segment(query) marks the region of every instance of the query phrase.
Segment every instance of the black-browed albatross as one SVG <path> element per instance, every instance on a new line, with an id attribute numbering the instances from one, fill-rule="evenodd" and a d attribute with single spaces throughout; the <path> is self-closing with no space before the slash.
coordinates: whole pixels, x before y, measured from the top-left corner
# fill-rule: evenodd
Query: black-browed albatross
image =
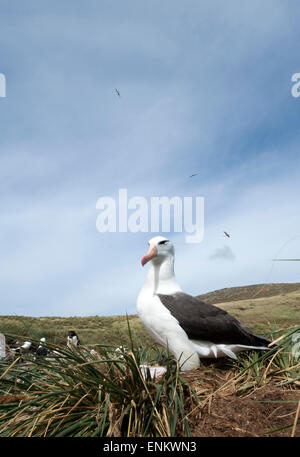
<path id="1" fill-rule="evenodd" d="M 235 359 L 238 352 L 254 349 L 261 350 L 268 350 L 269 340 L 262 336 L 254 334 L 251 329 L 247 327 L 225 311 L 215 306 L 205 303 L 200 299 L 184 293 L 178 284 L 174 272 L 174 246 L 168 239 L 161 236 L 156 236 L 149 241 L 149 249 L 146 255 L 141 259 L 142 267 L 151 260 L 151 265 L 145 282 L 137 298 L 137 309 L 139 317 L 150 334 L 162 345 L 169 348 L 179 362 L 182 371 L 188 371 L 199 367 L 200 363 L 199 358 L 222 357 L 228 356 Z"/>
<path id="2" fill-rule="evenodd" d="M 47 357 L 49 355 L 49 351 L 48 350 L 44 345 L 46 341 L 46 338 L 44 337 L 40 339 L 40 344 L 37 349 L 36 351 L 36 355 L 39 356 Z"/>

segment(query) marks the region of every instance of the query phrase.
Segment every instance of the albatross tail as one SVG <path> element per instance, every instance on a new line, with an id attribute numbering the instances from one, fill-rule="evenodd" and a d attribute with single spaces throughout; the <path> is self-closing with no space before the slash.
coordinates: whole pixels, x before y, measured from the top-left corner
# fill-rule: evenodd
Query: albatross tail
<path id="1" fill-rule="evenodd" d="M 215 344 L 211 342 L 205 341 L 198 341 L 192 340 L 196 350 L 200 358 L 210 358 L 229 357 L 235 360 L 237 360 L 236 354 L 243 351 L 252 350 L 256 350 L 269 351 L 270 348 L 266 346 L 249 345 L 237 344 Z"/>

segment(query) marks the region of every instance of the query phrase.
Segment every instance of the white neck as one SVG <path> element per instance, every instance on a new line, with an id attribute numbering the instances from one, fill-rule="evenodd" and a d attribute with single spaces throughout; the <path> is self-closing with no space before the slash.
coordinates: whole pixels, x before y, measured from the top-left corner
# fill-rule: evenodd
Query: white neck
<path id="1" fill-rule="evenodd" d="M 175 277 L 174 268 L 174 255 L 169 255 L 162 261 L 160 261 L 156 258 L 151 261 L 150 267 L 145 284 L 144 283 L 143 289 L 151 290 L 152 294 L 156 294 L 158 293 L 165 294 L 169 294 L 181 291 L 181 289 Z"/>

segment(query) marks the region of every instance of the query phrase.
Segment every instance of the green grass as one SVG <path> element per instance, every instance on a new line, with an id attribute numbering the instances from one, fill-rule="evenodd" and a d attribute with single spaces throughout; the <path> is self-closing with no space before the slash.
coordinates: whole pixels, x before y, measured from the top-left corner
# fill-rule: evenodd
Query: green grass
<path id="1" fill-rule="evenodd" d="M 56 344 L 66 343 L 67 334 L 69 330 L 75 330 L 78 334 L 83 345 L 105 344 L 115 346 L 122 344 L 126 346 L 130 343 L 127 330 L 127 320 L 126 316 L 107 316 L 101 317 L 97 316 L 77 317 L 43 317 L 37 318 L 22 316 L 1 316 L 0 327 L 0 333 L 18 335 L 26 339 L 39 339 L 46 336 L 47 341 Z M 128 317 L 132 331 L 137 341 L 147 345 L 152 345 L 153 341 L 144 328 L 137 315 L 130 315 Z"/>
<path id="2" fill-rule="evenodd" d="M 20 364 L 0 360 L 0 436 L 160 436 L 190 436 L 192 416 L 215 395 L 221 392 L 234 392 L 239 396 L 244 396 L 270 382 L 282 389 L 297 389 L 300 385 L 300 359 L 293 356 L 293 335 L 300 332 L 300 321 L 299 310 L 300 290 L 280 286 L 280 290 L 276 285 L 275 295 L 253 298 L 253 290 L 243 290 L 244 300 L 236 300 L 241 291 L 229 294 L 228 289 L 218 305 L 233 314 L 256 331 L 276 339 L 283 336 L 271 351 L 262 353 L 253 351 L 240 354 L 237 363 L 227 358 L 222 362 L 203 362 L 199 370 L 187 376 L 179 372 L 179 367 L 172 359 L 166 350 L 156 344 L 144 329 L 137 316 L 42 317 L 6 316 L 1 317 L 0 332 L 6 334 L 8 341 L 29 339 L 37 343 L 41 337 L 46 337 L 49 349 L 59 348 L 61 357 L 51 360 L 27 358 L 27 363 Z M 138 368 L 140 364 L 161 364 L 163 359 L 167 367 L 167 374 L 160 380 L 155 382 L 148 376 L 145 381 Z M 66 335 L 69 330 L 76 330 L 83 345 L 77 350 L 71 351 L 66 349 Z M 128 346 L 129 352 L 123 354 L 123 358 L 117 359 L 113 351 L 120 345 Z M 229 370 L 228 380 L 215 383 L 222 370 Z M 295 422 L 287 426 L 294 430 L 300 426 L 299 418 L 295 417 Z M 91 345 L 97 349 L 99 355 L 91 356 L 89 352 Z M 233 295 L 235 299 L 229 303 L 225 300 Z M 205 384 L 207 374 L 212 383 Z"/>
<path id="3" fill-rule="evenodd" d="M 236 301 L 260 298 L 271 297 L 288 294 L 294 292 L 300 292 L 300 283 L 268 283 L 266 284 L 259 284 L 237 287 L 221 289 L 211 292 L 205 294 L 199 295 L 199 298 L 209 303 L 213 304 Z"/>
<path id="4" fill-rule="evenodd" d="M 65 348 L 59 350 L 60 356 L 49 361 L 43 358 L 34 360 L 30 355 L 25 358 L 26 363 L 20 364 L 0 360 L 0 437 L 42 436 L 67 436 L 71 437 L 88 436 L 150 437 L 173 436 L 191 436 L 190 421 L 194 412 L 214 395 L 227 389 L 234 389 L 237 395 L 243 396 L 271 381 L 280 386 L 300 385 L 299 374 L 300 366 L 299 357 L 294 357 L 292 351 L 294 334 L 300 332 L 300 325 L 284 333 L 278 343 L 271 351 L 262 353 L 252 352 L 240 354 L 236 363 L 226 358 L 223 369 L 232 371 L 232 375 L 227 382 L 223 382 L 209 393 L 199 395 L 196 384 L 203 381 L 201 373 L 207 372 L 207 367 L 203 366 L 189 379 L 179 371 L 179 364 L 169 359 L 166 364 L 167 374 L 159 380 L 152 380 L 149 374 L 144 379 L 139 369 L 139 365 L 153 361 L 152 349 L 136 346 L 129 324 L 128 326 L 129 352 L 123 352 L 121 359 L 111 355 L 111 346 L 99 345 L 97 355 L 91 356 L 88 350 L 84 347 L 71 351 Z M 212 379 L 221 368 L 210 367 L 209 371 Z M 300 419 L 295 424 L 291 422 L 290 428 L 300 426 Z M 49 344 L 48 349 L 54 349 L 55 345 Z M 277 339 L 280 332 L 274 329 Z"/>
<path id="5" fill-rule="evenodd" d="M 232 314 L 259 333 L 268 333 L 274 322 L 281 328 L 287 328 L 294 325 L 300 324 L 300 284 L 273 284 L 249 286 L 225 289 L 200 296 L 211 303 L 215 303 L 220 307 Z M 117 345 L 122 344 L 126 345 L 130 343 L 127 331 L 127 316 L 105 316 L 69 317 L 42 317 L 38 318 L 12 315 L 1 316 L 0 323 L 0 332 L 6 334 L 8 333 L 21 336 L 26 339 L 46 337 L 49 342 L 56 344 L 65 343 L 67 332 L 72 329 L 77 332 L 83 344 L 87 345 L 100 344 Z M 136 341 L 145 346 L 151 346 L 156 344 L 144 328 L 137 315 L 128 315 L 129 322 Z"/>
<path id="6" fill-rule="evenodd" d="M 131 342 L 129 353 L 123 352 L 122 358 L 111 357 L 108 346 L 98 347 L 99 354 L 92 357 L 84 347 L 73 351 L 60 349 L 60 356 L 52 361 L 43 359 L 34 360 L 28 357 L 26 364 L 8 364 L 4 361 L 0 362 L 0 399 L 5 399 L 0 405 L 0 437 L 41 436 L 71 437 L 88 436 L 148 436 L 152 437 L 190 435 L 189 423 L 185 416 L 187 406 L 195 400 L 196 396 L 192 389 L 181 376 L 179 372 L 179 365 L 168 361 L 166 375 L 160 380 L 152 380 L 148 372 L 144 380 L 138 365 L 144 364 L 147 353 L 144 348 L 134 348 L 132 336 L 128 331 L 128 337 Z"/>

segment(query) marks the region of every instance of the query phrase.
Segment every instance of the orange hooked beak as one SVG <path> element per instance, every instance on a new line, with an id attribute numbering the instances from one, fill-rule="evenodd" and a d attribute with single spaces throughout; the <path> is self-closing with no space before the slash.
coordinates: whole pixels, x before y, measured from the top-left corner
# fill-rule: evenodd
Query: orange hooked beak
<path id="1" fill-rule="evenodd" d="M 152 259 L 157 256 L 157 250 L 155 246 L 154 245 L 150 245 L 148 252 L 142 257 L 141 262 L 142 266 L 143 266 Z"/>

